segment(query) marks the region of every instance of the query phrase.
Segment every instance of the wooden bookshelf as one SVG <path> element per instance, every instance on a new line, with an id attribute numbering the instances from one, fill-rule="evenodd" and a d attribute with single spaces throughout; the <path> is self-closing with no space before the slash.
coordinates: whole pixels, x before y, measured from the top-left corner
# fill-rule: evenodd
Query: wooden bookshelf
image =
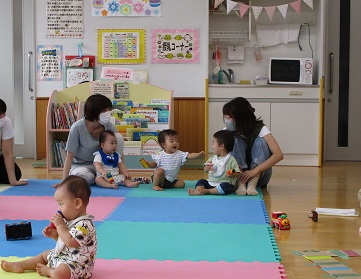
<path id="1" fill-rule="evenodd" d="M 46 121 L 46 136 L 47 170 L 50 171 L 62 171 L 62 167 L 54 167 L 54 159 L 53 144 L 55 140 L 66 141 L 69 133 L 70 129 L 55 129 L 52 125 L 52 103 L 74 102 L 75 97 L 80 101 L 77 114 L 79 120 L 84 114 L 83 110 L 85 101 L 89 96 L 90 92 L 90 83 L 85 83 L 68 88 L 61 91 L 54 91 L 51 96 L 48 103 Z M 159 87 L 143 83 L 135 84 L 129 83 L 129 100 L 140 103 L 150 103 L 152 99 L 156 99 L 169 100 L 169 113 L 167 127 L 172 128 L 174 127 L 173 112 L 173 100 L 172 91 L 167 90 Z M 128 170 L 146 170 L 140 164 L 139 159 L 143 155 L 129 155 L 124 157 Z"/>

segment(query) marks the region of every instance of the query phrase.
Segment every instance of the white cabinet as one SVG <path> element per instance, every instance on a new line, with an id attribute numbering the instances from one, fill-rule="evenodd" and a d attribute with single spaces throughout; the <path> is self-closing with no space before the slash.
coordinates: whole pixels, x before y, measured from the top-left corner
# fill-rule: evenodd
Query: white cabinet
<path id="1" fill-rule="evenodd" d="M 277 165 L 319 166 L 321 153 L 320 146 L 321 138 L 320 129 L 321 109 L 322 101 L 320 104 L 320 88 L 316 86 L 290 87 L 284 86 L 253 86 L 231 85 L 210 85 L 208 92 L 208 117 L 207 121 L 208 131 L 208 152 L 212 153 L 212 144 L 213 134 L 217 131 L 224 128 L 222 108 L 224 104 L 236 97 L 243 97 L 247 99 L 255 109 L 255 113 L 257 117 L 261 117 L 276 139 L 280 146 L 284 154 L 284 159 Z"/>

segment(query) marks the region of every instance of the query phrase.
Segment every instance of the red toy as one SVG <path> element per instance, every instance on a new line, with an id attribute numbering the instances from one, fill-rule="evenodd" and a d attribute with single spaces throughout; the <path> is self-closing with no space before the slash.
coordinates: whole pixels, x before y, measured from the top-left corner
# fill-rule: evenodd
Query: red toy
<path id="1" fill-rule="evenodd" d="M 273 229 L 273 227 L 280 230 L 288 230 L 291 228 L 289 219 L 287 218 L 287 214 L 283 212 L 272 212 L 272 217 L 271 224 L 270 224 Z"/>
<path id="2" fill-rule="evenodd" d="M 232 169 L 227 171 L 227 175 L 231 175 L 235 173 L 236 172 L 235 169 Z"/>
<path id="3" fill-rule="evenodd" d="M 49 226 L 54 229 L 56 229 L 55 225 L 53 224 L 55 223 L 50 222 Z M 57 213 L 61 214 L 64 219 L 64 216 L 60 210 L 58 210 Z"/>

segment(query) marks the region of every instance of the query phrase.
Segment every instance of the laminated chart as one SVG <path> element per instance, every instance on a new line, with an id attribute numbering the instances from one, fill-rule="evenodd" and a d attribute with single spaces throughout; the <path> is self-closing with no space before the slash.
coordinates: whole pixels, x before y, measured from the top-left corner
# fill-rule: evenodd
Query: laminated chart
<path id="1" fill-rule="evenodd" d="M 144 63 L 145 32 L 144 30 L 136 29 L 105 29 L 103 30 L 98 30 L 98 62 L 108 64 L 135 64 Z"/>

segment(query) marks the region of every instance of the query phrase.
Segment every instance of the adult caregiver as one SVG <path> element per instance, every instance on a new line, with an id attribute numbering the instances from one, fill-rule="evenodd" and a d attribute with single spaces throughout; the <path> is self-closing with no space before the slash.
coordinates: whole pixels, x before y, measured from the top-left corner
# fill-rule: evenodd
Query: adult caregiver
<path id="1" fill-rule="evenodd" d="M 26 182 L 28 181 L 20 180 L 21 176 L 21 171 L 17 164 L 14 162 L 13 147 L 15 133 L 10 119 L 6 116 L 6 112 L 7 108 L 6 103 L 0 98 L 0 183 L 6 184 L 10 184 L 16 186 L 29 184 Z"/>
<path id="2" fill-rule="evenodd" d="M 117 150 L 120 155 L 121 153 L 124 160 L 123 156 L 124 140 L 114 125 L 110 122 L 112 105 L 110 99 L 100 94 L 95 94 L 88 97 L 84 106 L 84 117 L 75 122 L 71 127 L 66 146 L 67 153 L 64 164 L 63 173 L 63 179 L 70 175 L 76 175 L 85 178 L 90 185 L 94 184 L 96 172 L 93 162 L 94 157 L 93 153 L 99 150 L 99 137 L 101 133 L 106 130 L 110 130 L 115 133 L 117 140 Z"/>
<path id="3" fill-rule="evenodd" d="M 255 111 L 249 102 L 243 97 L 238 97 L 223 105 L 223 115 L 226 128 L 234 133 L 235 141 L 233 150 L 231 154 L 235 157 L 240 167 L 243 171 L 239 179 L 239 186 L 236 194 L 243 195 L 247 194 L 256 195 L 255 188 L 250 192 L 244 188 L 245 184 L 253 179 L 257 181 L 256 186 L 263 187 L 267 185 L 270 180 L 272 173 L 272 166 L 283 159 L 283 154 L 277 142 L 267 127 L 266 127 L 261 119 L 256 117 L 254 113 Z"/>

